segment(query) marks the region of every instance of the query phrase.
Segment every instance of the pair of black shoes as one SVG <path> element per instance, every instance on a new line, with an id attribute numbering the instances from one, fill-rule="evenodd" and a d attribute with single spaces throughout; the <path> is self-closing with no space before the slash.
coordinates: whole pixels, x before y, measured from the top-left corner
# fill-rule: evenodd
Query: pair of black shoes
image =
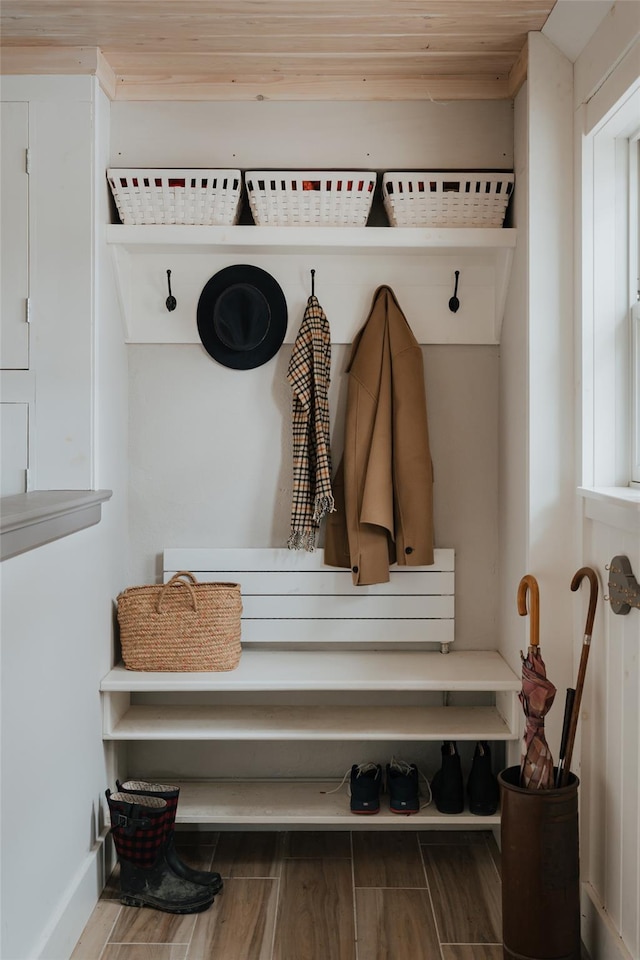
<path id="1" fill-rule="evenodd" d="M 391 762 L 386 765 L 386 788 L 389 794 L 389 808 L 391 812 L 399 814 L 417 814 L 420 809 L 419 775 L 416 765 L 393 757 Z M 380 810 L 380 795 L 384 789 L 382 770 L 382 765 L 372 762 L 352 766 L 350 777 L 350 809 L 353 814 L 377 814 Z"/>
<path id="2" fill-rule="evenodd" d="M 488 816 L 495 814 L 499 799 L 499 788 L 497 780 L 492 771 L 490 746 L 486 741 L 479 741 L 476 745 L 471 769 L 467 783 L 467 792 L 469 803 L 469 810 L 473 815 Z M 460 759 L 455 741 L 447 741 L 441 746 L 442 762 L 440 770 L 436 773 L 431 783 L 433 798 L 439 811 L 446 814 L 458 814 L 464 811 L 464 786 Z"/>

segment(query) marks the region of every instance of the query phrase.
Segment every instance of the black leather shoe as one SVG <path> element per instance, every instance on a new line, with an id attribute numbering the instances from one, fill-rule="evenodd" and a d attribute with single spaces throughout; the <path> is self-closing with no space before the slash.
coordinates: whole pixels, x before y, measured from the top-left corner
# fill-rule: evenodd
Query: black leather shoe
<path id="1" fill-rule="evenodd" d="M 471 769 L 467 784 L 467 791 L 469 799 L 469 809 L 472 814 L 482 816 L 489 816 L 494 814 L 497 810 L 499 798 L 499 788 L 497 780 L 492 771 L 490 745 L 485 741 L 480 741 L 476 745 Z"/>
<path id="2" fill-rule="evenodd" d="M 447 741 L 441 746 L 442 764 L 440 769 L 435 775 L 431 783 L 432 793 L 438 811 L 447 814 L 457 814 L 463 812 L 464 806 L 464 787 L 460 759 L 455 741 Z"/>

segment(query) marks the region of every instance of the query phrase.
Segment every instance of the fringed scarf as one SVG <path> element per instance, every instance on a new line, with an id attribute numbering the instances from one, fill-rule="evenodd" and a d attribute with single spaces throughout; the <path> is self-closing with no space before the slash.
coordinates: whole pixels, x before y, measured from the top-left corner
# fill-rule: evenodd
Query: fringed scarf
<path id="1" fill-rule="evenodd" d="M 317 531 L 323 516 L 335 509 L 331 481 L 330 429 L 328 395 L 330 380 L 331 345 L 329 323 L 316 297 L 312 294 L 309 298 L 294 346 L 287 374 L 287 378 L 293 389 L 292 418 L 293 444 L 293 488 L 290 536 L 288 540 L 288 548 L 314 551 Z"/>

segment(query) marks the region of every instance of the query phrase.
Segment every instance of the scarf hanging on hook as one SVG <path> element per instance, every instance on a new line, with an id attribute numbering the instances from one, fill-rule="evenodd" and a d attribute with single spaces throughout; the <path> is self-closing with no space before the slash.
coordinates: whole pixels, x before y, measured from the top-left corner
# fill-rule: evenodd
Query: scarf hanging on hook
<path id="1" fill-rule="evenodd" d="M 293 390 L 292 415 L 293 462 L 293 489 L 290 533 L 287 544 L 290 549 L 314 550 L 318 528 L 323 517 L 335 509 L 331 482 L 330 425 L 328 395 L 330 379 L 331 344 L 329 323 L 316 297 L 312 295 L 308 299 L 302 322 L 294 345 L 287 376 Z"/>

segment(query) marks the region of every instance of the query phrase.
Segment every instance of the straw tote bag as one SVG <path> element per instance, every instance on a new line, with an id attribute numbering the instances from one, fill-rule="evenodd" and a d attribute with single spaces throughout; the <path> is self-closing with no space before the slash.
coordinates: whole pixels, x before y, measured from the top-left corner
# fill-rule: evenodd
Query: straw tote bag
<path id="1" fill-rule="evenodd" d="M 123 659 L 127 669 L 145 671 L 189 672 L 194 671 L 228 671 L 238 666 L 241 653 L 241 621 L 242 603 L 239 583 L 200 583 L 190 572 L 182 571 L 173 576 L 165 585 L 139 586 L 125 589 L 117 598 L 117 611 Z"/>

